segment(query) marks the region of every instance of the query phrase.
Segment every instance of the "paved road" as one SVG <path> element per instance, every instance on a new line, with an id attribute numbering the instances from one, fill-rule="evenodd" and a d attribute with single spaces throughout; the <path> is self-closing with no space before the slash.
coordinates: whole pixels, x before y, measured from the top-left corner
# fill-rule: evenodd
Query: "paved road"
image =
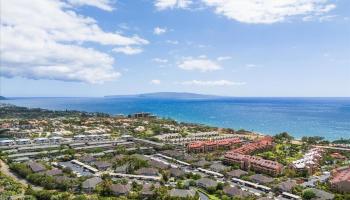
<path id="1" fill-rule="evenodd" d="M 36 186 L 28 182 L 27 180 L 20 177 L 12 172 L 11 171 L 9 168 L 9 167 L 4 161 L 0 159 L 0 164 L 1 166 L 0 171 L 6 175 L 11 177 L 22 184 L 26 187 L 28 187 L 29 184 L 34 190 L 41 190 L 44 188 L 37 186 Z"/>
<path id="2" fill-rule="evenodd" d="M 346 151 L 350 151 L 350 149 L 348 148 L 337 147 L 327 146 L 313 145 L 313 147 L 322 148 L 328 149 L 339 150 Z"/>

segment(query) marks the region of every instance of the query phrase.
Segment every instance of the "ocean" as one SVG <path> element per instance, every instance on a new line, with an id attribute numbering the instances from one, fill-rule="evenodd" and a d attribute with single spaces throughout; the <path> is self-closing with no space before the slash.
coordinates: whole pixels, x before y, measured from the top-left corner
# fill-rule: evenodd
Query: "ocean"
<path id="1" fill-rule="evenodd" d="M 296 138 L 300 138 L 303 136 L 321 136 L 327 139 L 332 140 L 343 138 L 350 138 L 350 98 L 239 98 L 200 100 L 182 100 L 135 98 L 72 98 L 60 97 L 62 98 L 12 98 L 8 100 L 2 100 L 0 103 L 8 103 L 20 106 L 58 110 L 63 110 L 67 109 L 92 112 L 103 112 L 111 114 L 128 114 L 138 112 L 150 112 L 161 117 L 169 117 L 182 122 L 190 122 L 235 129 L 244 129 L 270 135 L 286 131 Z"/>

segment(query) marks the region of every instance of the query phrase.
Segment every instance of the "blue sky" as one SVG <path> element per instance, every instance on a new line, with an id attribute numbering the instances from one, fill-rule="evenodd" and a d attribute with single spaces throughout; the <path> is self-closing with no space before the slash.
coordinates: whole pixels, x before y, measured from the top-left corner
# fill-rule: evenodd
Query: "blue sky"
<path id="1" fill-rule="evenodd" d="M 0 91 L 2 96 L 98 96 L 166 91 L 185 92 L 240 96 L 350 96 L 350 2 L 345 0 L 288 0 L 282 1 L 266 0 L 262 1 L 244 0 L 142 0 L 138 1 L 108 0 L 68 0 L 64 1 L 46 0 L 21 1 L 17 0 L 9 1 L 1 0 L 1 64 Z"/>

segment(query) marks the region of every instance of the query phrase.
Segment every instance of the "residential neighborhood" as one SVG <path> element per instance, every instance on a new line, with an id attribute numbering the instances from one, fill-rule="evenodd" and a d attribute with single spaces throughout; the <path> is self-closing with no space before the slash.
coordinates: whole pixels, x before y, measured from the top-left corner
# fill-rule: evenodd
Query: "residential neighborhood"
<path id="1" fill-rule="evenodd" d="M 114 116 L 98 113 L 83 113 L 76 111 L 64 111 L 34 110 L 2 104 L 0 125 L 2 141 L 0 139 L 1 159 L 1 173 L 0 190 L 7 191 L 0 194 L 1 199 L 46 199 L 47 196 L 65 199 L 194 199 L 199 200 L 236 199 L 274 199 L 278 200 L 293 199 L 317 199 L 321 200 L 336 199 L 349 199 L 350 187 L 350 148 L 344 143 L 341 151 L 336 147 L 338 144 L 328 142 L 316 137 L 296 140 L 286 133 L 281 133 L 274 136 L 267 136 L 243 130 L 226 129 L 195 124 L 182 123 L 169 119 L 159 118 L 149 113 L 140 113 Z"/>

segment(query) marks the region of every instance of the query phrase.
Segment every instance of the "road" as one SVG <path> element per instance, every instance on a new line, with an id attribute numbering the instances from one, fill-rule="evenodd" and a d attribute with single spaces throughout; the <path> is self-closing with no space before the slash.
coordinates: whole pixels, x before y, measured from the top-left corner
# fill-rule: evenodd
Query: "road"
<path id="1" fill-rule="evenodd" d="M 321 148 L 330 149 L 337 150 L 346 151 L 350 151 L 350 149 L 349 148 L 335 147 L 329 146 L 325 146 L 313 145 L 313 147 Z"/>
<path id="2" fill-rule="evenodd" d="M 30 183 L 25 179 L 20 177 L 14 173 L 10 170 L 8 165 L 2 160 L 0 158 L 0 167 L 1 165 L 0 171 L 4 174 L 11 177 L 18 182 L 19 182 L 27 188 L 29 184 L 34 190 L 41 190 L 44 188 L 37 186 L 36 186 Z"/>

